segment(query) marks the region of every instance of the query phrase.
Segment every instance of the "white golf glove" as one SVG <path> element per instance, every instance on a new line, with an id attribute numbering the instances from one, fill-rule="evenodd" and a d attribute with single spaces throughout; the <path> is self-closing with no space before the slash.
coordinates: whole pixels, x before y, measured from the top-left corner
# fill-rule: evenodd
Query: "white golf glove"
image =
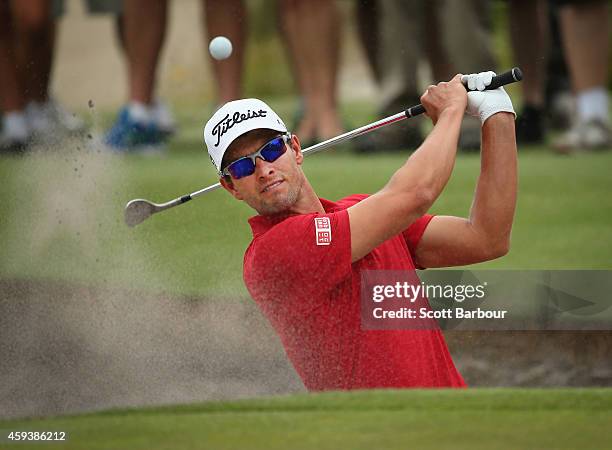
<path id="1" fill-rule="evenodd" d="M 468 93 L 468 101 L 466 110 L 466 114 L 476 117 L 480 119 L 482 125 L 491 116 L 499 112 L 508 112 L 512 113 L 516 116 L 512 103 L 503 86 L 493 90 L 484 90 L 491 82 L 496 73 L 491 71 L 474 74 L 463 75 L 461 81 L 472 91 Z"/>

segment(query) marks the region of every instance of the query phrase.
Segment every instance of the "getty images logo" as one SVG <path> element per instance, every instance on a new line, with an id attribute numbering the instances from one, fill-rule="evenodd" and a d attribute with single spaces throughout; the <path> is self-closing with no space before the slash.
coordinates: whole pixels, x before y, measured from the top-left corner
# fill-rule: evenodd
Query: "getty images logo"
<path id="1" fill-rule="evenodd" d="M 267 111 L 261 109 L 257 111 L 248 110 L 245 112 L 236 112 L 230 117 L 229 113 L 218 122 L 212 129 L 212 135 L 218 137 L 214 147 L 218 146 L 223 135 L 227 133 L 234 125 L 241 123 L 247 120 L 262 117 L 266 117 Z"/>

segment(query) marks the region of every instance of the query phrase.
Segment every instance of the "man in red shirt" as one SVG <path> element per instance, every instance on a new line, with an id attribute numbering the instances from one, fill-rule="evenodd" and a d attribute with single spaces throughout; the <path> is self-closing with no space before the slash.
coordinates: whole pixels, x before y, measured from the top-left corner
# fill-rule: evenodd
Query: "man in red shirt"
<path id="1" fill-rule="evenodd" d="M 255 98 L 228 102 L 217 111 L 205 126 L 205 140 L 212 160 L 220 174 L 222 186 L 237 199 L 244 201 L 258 212 L 250 221 L 254 237 L 244 256 L 244 280 L 250 293 L 277 332 L 293 365 L 309 390 L 423 387 L 463 387 L 465 383 L 453 363 L 440 330 L 363 330 L 360 325 L 360 275 L 363 270 L 409 270 L 470 264 L 499 257 L 508 251 L 517 190 L 517 165 L 513 106 L 503 88 L 484 92 L 491 80 L 492 72 L 463 76 L 463 82 L 480 91 L 467 93 L 459 75 L 448 82 L 429 87 L 421 100 L 434 126 L 427 138 L 381 190 L 369 196 L 355 195 L 333 202 L 318 197 L 302 170 L 303 157 L 298 136 L 289 134 L 283 122 L 265 103 Z M 461 122 L 465 112 L 480 118 L 482 125 L 482 146 L 481 171 L 469 218 L 427 215 L 427 211 L 442 191 L 452 172 Z"/>

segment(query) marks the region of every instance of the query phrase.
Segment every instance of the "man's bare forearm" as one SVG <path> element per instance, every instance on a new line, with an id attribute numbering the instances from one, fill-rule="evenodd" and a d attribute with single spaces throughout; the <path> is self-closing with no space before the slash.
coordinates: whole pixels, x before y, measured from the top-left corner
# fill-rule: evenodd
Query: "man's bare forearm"
<path id="1" fill-rule="evenodd" d="M 504 252 L 508 247 L 516 203 L 517 191 L 517 154 L 514 123 L 514 115 L 509 113 L 498 113 L 488 119 L 482 127 L 482 143 L 481 170 L 470 214 L 470 221 L 475 230 L 484 237 L 490 245 Z"/>
<path id="2" fill-rule="evenodd" d="M 391 192 L 400 193 L 416 194 L 425 200 L 424 209 L 428 209 L 439 195 L 450 178 L 454 165 L 461 123 L 464 111 L 454 108 L 448 108 L 442 112 L 434 128 L 420 147 L 415 151 L 407 161 L 391 178 L 385 189 Z"/>

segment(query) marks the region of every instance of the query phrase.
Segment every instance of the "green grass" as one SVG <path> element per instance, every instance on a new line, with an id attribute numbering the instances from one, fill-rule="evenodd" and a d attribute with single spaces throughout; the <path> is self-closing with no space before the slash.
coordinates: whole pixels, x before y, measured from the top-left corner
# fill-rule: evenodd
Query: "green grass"
<path id="1" fill-rule="evenodd" d="M 70 437 L 66 443 L 47 444 L 51 449 L 145 449 L 149 450 L 178 448 L 245 449 L 339 449 L 403 449 L 407 448 L 430 449 L 516 449 L 520 448 L 591 449 L 610 448 L 608 428 L 612 417 L 612 389 L 472 389 L 468 390 L 416 390 L 313 394 L 264 399 L 155 408 L 110 411 L 78 416 L 0 422 L 0 428 L 5 436 L 8 430 L 39 430 L 66 431 Z M 42 443 L 14 445 L 20 449 L 41 448 Z"/>
<path id="2" fill-rule="evenodd" d="M 0 158 L 0 218 L 0 277 L 34 278 L 120 284 L 199 295 L 232 296 L 246 294 L 242 281 L 242 255 L 252 236 L 246 220 L 252 215 L 251 210 L 220 190 L 156 216 L 132 230 L 123 225 L 123 206 L 129 199 L 141 197 L 162 202 L 216 182 L 216 176 L 199 140 L 200 115 L 183 112 L 181 138 L 171 144 L 169 154 L 166 158 L 118 157 L 94 157 L 72 143 L 70 152 L 53 149 L 26 159 Z M 568 157 L 555 156 L 544 147 L 520 149 L 520 189 L 511 250 L 507 256 L 477 267 L 501 269 L 612 269 L 612 176 L 612 152 L 591 153 Z M 331 151 L 306 159 L 305 170 L 319 196 L 334 199 L 353 193 L 372 193 L 379 189 L 406 158 L 407 154 L 388 154 L 364 157 L 345 151 Z M 458 158 L 451 181 L 432 209 L 434 213 L 467 216 L 479 170 L 479 157 L 475 154 L 462 154 Z M 368 121 L 369 110 L 356 106 L 354 117 L 357 124 Z M 278 107 L 288 115 L 292 104 L 280 102 Z"/>

